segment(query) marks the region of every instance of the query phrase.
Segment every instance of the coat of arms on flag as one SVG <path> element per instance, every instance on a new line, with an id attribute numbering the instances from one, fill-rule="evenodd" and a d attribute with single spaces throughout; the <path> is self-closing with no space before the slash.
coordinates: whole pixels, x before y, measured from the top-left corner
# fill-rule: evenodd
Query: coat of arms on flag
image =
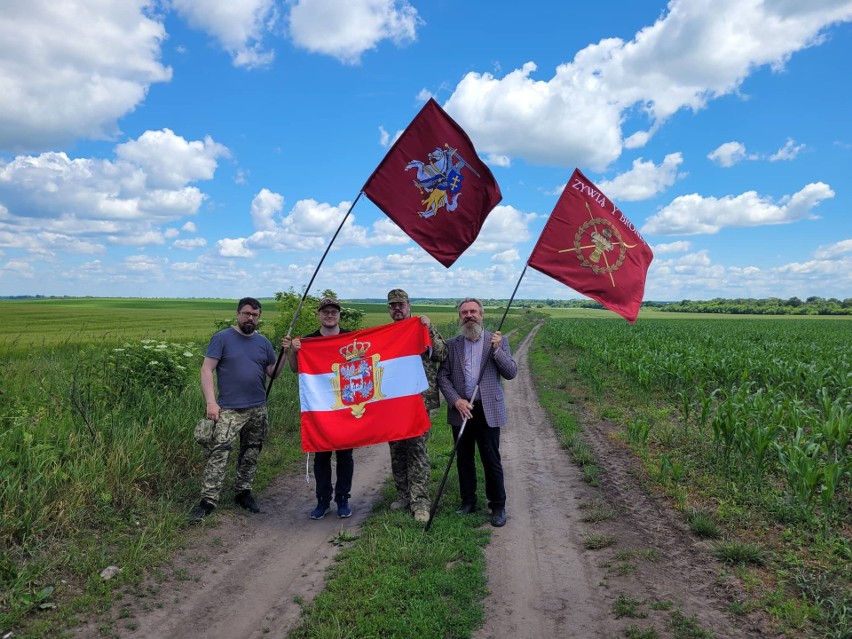
<path id="1" fill-rule="evenodd" d="M 431 344 L 428 330 L 417 317 L 382 326 L 331 336 L 303 339 L 298 355 L 299 390 L 301 409 L 302 450 L 306 452 L 332 451 L 359 447 L 418 436 L 430 428 L 430 422 L 420 393 L 428 387 L 421 355 Z"/>
<path id="2" fill-rule="evenodd" d="M 426 162 L 416 159 L 410 160 L 404 170 L 416 169 L 416 177 L 414 185 L 425 199 L 420 200 L 425 209 L 417 213 L 424 218 L 430 218 L 437 214 L 441 208 L 450 213 L 456 211 L 462 191 L 464 177 L 462 172 L 465 167 L 477 177 L 481 176 L 458 154 L 458 150 L 445 142 L 443 148 L 437 147 L 429 153 Z"/>
<path id="3" fill-rule="evenodd" d="M 336 400 L 333 409 L 337 409 L 344 406 L 350 407 L 353 416 L 359 418 L 363 416 L 366 404 L 371 401 L 385 398 L 381 391 L 381 384 L 383 369 L 378 365 L 380 354 L 367 355 L 371 345 L 369 341 L 360 341 L 356 339 L 338 350 L 340 354 L 346 362 L 333 364 L 331 368 L 334 374 L 331 381 Z"/>

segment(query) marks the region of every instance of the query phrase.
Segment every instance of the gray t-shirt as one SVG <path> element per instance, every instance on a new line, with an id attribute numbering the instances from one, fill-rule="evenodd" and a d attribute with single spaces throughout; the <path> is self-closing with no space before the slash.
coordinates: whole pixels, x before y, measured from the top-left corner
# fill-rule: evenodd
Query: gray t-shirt
<path id="1" fill-rule="evenodd" d="M 230 326 L 213 334 L 205 355 L 219 361 L 216 368 L 218 397 L 217 402 L 222 409 L 245 409 L 266 404 L 266 367 L 276 361 L 275 352 L 269 340 L 264 336 L 256 332 L 246 336 Z"/>

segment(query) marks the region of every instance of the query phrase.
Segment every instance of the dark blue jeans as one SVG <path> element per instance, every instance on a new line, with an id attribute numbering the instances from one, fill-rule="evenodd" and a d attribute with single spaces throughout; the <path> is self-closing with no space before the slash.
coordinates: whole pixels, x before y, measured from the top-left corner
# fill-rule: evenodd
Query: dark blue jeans
<path id="1" fill-rule="evenodd" d="M 452 426 L 454 441 L 458 441 L 456 464 L 459 477 L 460 498 L 463 504 L 475 505 L 476 501 L 477 479 L 475 461 L 475 451 L 477 446 L 484 470 L 485 482 L 485 490 L 489 509 L 493 510 L 505 507 L 506 497 L 502 464 L 499 449 L 500 427 L 488 427 L 481 404 L 476 401 L 471 419 L 467 421 L 460 442 L 458 438 L 460 427 Z"/>
<path id="2" fill-rule="evenodd" d="M 332 475 L 331 462 L 332 452 L 321 452 L 315 453 L 314 462 L 314 474 L 316 482 L 316 493 L 318 501 L 323 504 L 328 505 L 333 495 L 336 503 L 350 499 L 350 494 L 354 469 L 353 449 L 334 451 L 336 458 L 336 484 L 332 484 Z"/>

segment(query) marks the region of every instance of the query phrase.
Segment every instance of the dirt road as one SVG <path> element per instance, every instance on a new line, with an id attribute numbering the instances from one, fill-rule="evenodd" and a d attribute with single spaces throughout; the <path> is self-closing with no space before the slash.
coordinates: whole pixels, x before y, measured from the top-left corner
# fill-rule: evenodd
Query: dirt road
<path id="1" fill-rule="evenodd" d="M 556 637 L 601 638 L 622 637 L 627 626 L 655 627 L 658 637 L 672 637 L 672 611 L 678 611 L 720 638 L 761 636 L 753 621 L 733 623 L 722 611 L 729 588 L 716 579 L 717 568 L 704 549 L 691 538 L 679 520 L 643 493 L 632 479 L 633 459 L 607 436 L 610 424 L 590 422 L 584 425 L 604 469 L 601 490 L 584 483 L 548 423 L 535 394 L 527 363 L 527 340 L 514 348 L 520 374 L 504 386 L 511 424 L 502 431 L 502 451 L 506 476 L 508 524 L 495 532 L 486 551 L 490 594 L 485 603 L 486 625 L 474 636 L 478 639 L 532 639 Z M 324 573 L 338 549 L 331 541 L 343 531 L 357 528 L 377 498 L 390 467 L 387 445 L 356 450 L 352 519 L 338 520 L 332 511 L 322 521 L 311 521 L 307 514 L 314 504 L 313 483 L 307 485 L 304 474 L 283 477 L 258 496 L 264 512 L 254 516 L 228 510 L 189 532 L 188 550 L 175 557 L 168 580 L 151 579 L 144 587 L 146 597 L 121 602 L 124 611 L 110 629 L 117 636 L 138 639 L 257 639 L 283 636 L 299 622 L 300 602 L 309 602 L 323 587 Z M 621 596 L 643 603 L 637 608 L 646 618 L 617 618 L 614 606 Z M 618 515 L 596 524 L 582 521 L 590 504 L 605 504 Z M 616 544 L 600 550 L 585 549 L 586 534 L 611 535 Z M 78 630 L 74 636 L 89 639 L 103 636 L 95 623 Z M 441 507 L 453 507 L 456 495 L 446 495 Z"/>

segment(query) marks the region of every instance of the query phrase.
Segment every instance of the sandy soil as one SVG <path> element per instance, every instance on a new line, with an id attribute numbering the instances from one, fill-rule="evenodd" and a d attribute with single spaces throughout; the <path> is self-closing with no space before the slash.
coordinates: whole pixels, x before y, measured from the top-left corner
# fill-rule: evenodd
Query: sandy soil
<path id="1" fill-rule="evenodd" d="M 504 385 L 511 423 L 502 432 L 501 449 L 506 477 L 508 524 L 495 532 L 486 550 L 490 596 L 485 600 L 485 626 L 473 636 L 477 639 L 534 639 L 556 637 L 599 638 L 623 637 L 627 626 L 654 627 L 661 638 L 674 637 L 669 621 L 672 610 L 678 609 L 720 638 L 763 637 L 759 618 L 733 620 L 723 612 L 736 587 L 719 579 L 719 567 L 710 557 L 706 547 L 691 536 L 679 517 L 642 490 L 633 477 L 638 471 L 632 456 L 610 437 L 614 426 L 587 418 L 583 425 L 603 468 L 600 488 L 589 487 L 560 445 L 536 397 L 526 360 L 529 337 L 514 349 L 520 375 Z M 304 473 L 282 477 L 257 497 L 264 511 L 254 516 L 228 509 L 188 532 L 187 549 L 144 585 L 145 597 L 125 598 L 112 614 L 114 620 L 107 636 L 140 639 L 255 639 L 284 636 L 299 623 L 300 602 L 308 603 L 323 587 L 324 573 L 338 550 L 333 540 L 343 531 L 357 529 L 378 497 L 390 469 L 387 445 L 356 450 L 352 519 L 339 520 L 332 511 L 322 521 L 310 521 L 308 513 L 315 503 L 313 480 L 307 485 Z M 648 618 L 616 618 L 613 607 L 620 594 L 646 603 L 638 607 Z M 590 503 L 607 504 L 618 516 L 599 523 L 584 523 L 583 518 Z M 617 543 L 601 550 L 586 550 L 583 539 L 591 532 L 612 535 Z M 94 621 L 73 634 L 81 639 L 104 637 Z M 453 508 L 458 496 L 444 495 L 440 508 Z M 671 610 L 652 610 L 650 602 L 671 601 Z M 653 549 L 657 561 L 649 561 L 637 552 Z"/>

